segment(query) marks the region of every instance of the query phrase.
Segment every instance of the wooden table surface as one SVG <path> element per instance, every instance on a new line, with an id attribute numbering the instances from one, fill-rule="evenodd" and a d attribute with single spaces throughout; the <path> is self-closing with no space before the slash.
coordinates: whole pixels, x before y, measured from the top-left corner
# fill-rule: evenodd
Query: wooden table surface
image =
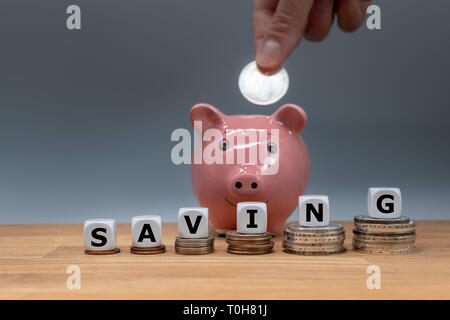
<path id="1" fill-rule="evenodd" d="M 390 299 L 394 298 L 413 299 L 450 299 L 450 221 L 418 221 L 417 229 L 416 253 L 404 256 L 359 254 L 351 249 L 351 222 L 343 223 L 347 233 L 346 245 L 348 249 L 346 253 L 332 256 L 297 256 L 282 252 L 280 234 L 275 239 L 275 252 L 268 255 L 252 256 L 239 256 L 226 253 L 226 243 L 224 238 L 216 238 L 216 253 L 200 256 L 177 255 L 174 251 L 174 242 L 177 231 L 176 224 L 163 224 L 163 242 L 167 247 L 167 253 L 150 256 L 133 255 L 128 251 L 131 239 L 130 224 L 118 224 L 118 243 L 122 253 L 106 256 L 85 255 L 83 251 L 82 225 L 0 225 L 0 299 L 7 299 Z M 69 276 L 66 272 L 68 265 L 78 265 L 81 270 L 81 290 L 67 290 L 66 281 Z M 381 270 L 381 289 L 369 290 L 365 284 L 369 276 L 366 272 L 369 265 L 378 265 Z"/>

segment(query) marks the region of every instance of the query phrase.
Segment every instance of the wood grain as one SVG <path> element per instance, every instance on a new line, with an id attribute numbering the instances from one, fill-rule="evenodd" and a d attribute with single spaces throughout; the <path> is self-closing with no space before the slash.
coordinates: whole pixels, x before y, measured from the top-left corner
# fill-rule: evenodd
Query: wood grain
<path id="1" fill-rule="evenodd" d="M 132 255 L 129 251 L 131 237 L 129 224 L 119 224 L 118 243 L 122 253 L 108 256 L 91 256 L 83 253 L 82 225 L 0 225 L 0 299 L 7 299 L 390 299 L 394 298 L 413 299 L 450 299 L 450 221 L 418 221 L 417 226 L 417 250 L 414 254 L 402 256 L 383 256 L 359 254 L 351 249 L 351 222 L 344 222 L 347 234 L 346 245 L 349 250 L 343 254 L 331 256 L 297 256 L 282 252 L 280 235 L 275 238 L 275 252 L 269 255 L 255 256 L 238 256 L 226 253 L 225 238 L 216 238 L 216 252 L 210 255 L 198 256 L 184 256 L 174 253 L 174 242 L 177 231 L 176 224 L 163 224 L 163 242 L 167 247 L 167 253 L 151 256 Z M 78 265 L 81 269 L 81 290 L 66 289 L 66 270 L 69 265 Z M 381 290 L 370 290 L 366 288 L 367 267 L 374 264 L 381 268 Z"/>

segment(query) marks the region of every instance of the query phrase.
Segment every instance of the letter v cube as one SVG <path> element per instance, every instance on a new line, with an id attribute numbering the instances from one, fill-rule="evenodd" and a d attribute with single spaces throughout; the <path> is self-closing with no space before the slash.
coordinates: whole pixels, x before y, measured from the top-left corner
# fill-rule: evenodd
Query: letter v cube
<path id="1" fill-rule="evenodd" d="M 178 228 L 180 236 L 184 238 L 207 238 L 209 234 L 209 230 L 208 225 L 209 225 L 208 216 L 208 208 L 200 207 L 189 207 L 185 208 L 180 208 L 178 214 Z"/>

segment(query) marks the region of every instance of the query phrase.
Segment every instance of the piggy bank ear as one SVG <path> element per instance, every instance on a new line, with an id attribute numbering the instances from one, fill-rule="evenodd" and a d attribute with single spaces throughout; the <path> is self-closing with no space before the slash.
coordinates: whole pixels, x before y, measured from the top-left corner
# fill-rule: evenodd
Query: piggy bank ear
<path id="1" fill-rule="evenodd" d="M 296 105 L 292 104 L 286 104 L 281 107 L 272 115 L 272 119 L 276 122 L 287 127 L 296 133 L 299 133 L 305 125 L 307 121 L 307 116 L 305 111 L 300 107 Z"/>
<path id="2" fill-rule="evenodd" d="M 202 133 L 206 130 L 212 128 L 221 128 L 225 121 L 225 115 L 218 110 L 218 109 L 211 105 L 203 103 L 195 104 L 191 109 L 190 114 L 191 125 L 192 124 L 197 131 L 199 126 L 194 125 L 194 122 L 201 121 L 201 129 Z"/>

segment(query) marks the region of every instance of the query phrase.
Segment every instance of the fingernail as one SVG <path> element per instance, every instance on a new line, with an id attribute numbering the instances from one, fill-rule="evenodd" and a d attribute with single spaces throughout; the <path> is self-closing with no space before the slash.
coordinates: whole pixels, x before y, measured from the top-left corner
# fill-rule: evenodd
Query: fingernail
<path id="1" fill-rule="evenodd" d="M 257 53 L 256 60 L 257 65 L 263 68 L 267 68 L 274 67 L 278 62 L 281 52 L 281 45 L 277 42 L 273 40 L 267 40 L 262 43 Z"/>

